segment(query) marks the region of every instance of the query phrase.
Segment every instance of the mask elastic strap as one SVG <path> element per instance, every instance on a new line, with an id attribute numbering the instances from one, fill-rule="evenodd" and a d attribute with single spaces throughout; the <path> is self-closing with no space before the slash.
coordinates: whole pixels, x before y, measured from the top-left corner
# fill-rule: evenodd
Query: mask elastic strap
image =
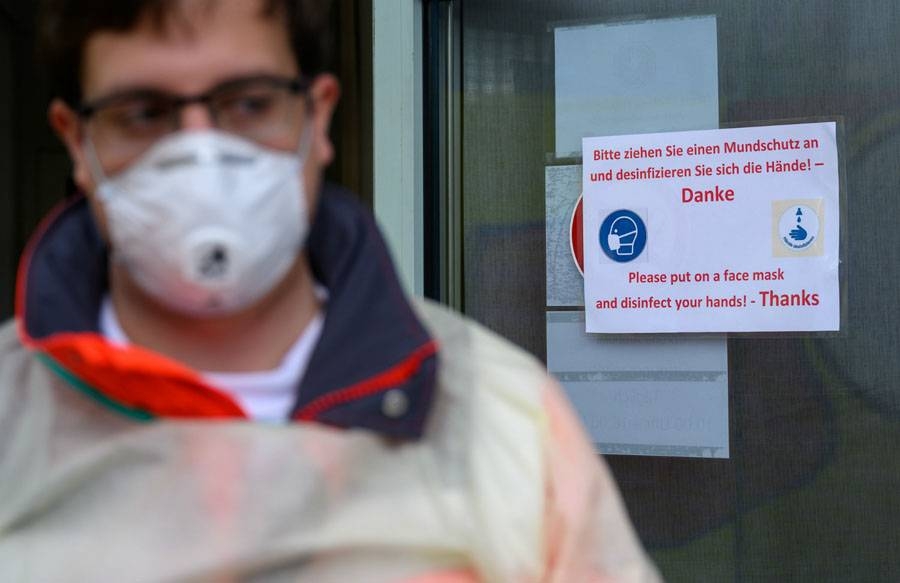
<path id="1" fill-rule="evenodd" d="M 302 166 L 305 165 L 306 160 L 310 150 L 312 138 L 312 133 L 311 129 L 312 123 L 305 124 L 301 134 L 299 143 L 296 152 Z M 312 122 L 311 117 L 308 121 Z"/>
<path id="2" fill-rule="evenodd" d="M 97 187 L 98 187 L 109 179 L 103 170 L 95 147 L 91 139 L 86 135 L 83 142 L 83 147 L 85 151 L 88 164 L 88 169 Z"/>

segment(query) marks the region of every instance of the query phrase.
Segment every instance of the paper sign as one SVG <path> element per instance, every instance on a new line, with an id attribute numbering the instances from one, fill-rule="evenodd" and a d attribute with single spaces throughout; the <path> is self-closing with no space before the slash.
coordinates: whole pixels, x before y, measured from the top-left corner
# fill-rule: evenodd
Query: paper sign
<path id="1" fill-rule="evenodd" d="M 560 381 L 599 452 L 605 454 L 649 455 L 728 458 L 729 454 L 727 353 L 719 336 L 646 336 L 614 337 L 586 334 L 584 311 L 548 311 L 547 316 L 547 369 Z"/>
<path id="2" fill-rule="evenodd" d="M 839 330 L 839 180 L 835 122 L 589 138 L 583 140 L 584 240 L 586 331 L 600 333 L 820 331 Z"/>
<path id="3" fill-rule="evenodd" d="M 667 130 L 691 130 L 718 126 L 718 85 L 717 28 L 715 15 L 681 18 L 562 26 L 555 29 L 554 39 L 555 61 L 555 149 L 557 157 L 579 156 L 581 137 Z"/>

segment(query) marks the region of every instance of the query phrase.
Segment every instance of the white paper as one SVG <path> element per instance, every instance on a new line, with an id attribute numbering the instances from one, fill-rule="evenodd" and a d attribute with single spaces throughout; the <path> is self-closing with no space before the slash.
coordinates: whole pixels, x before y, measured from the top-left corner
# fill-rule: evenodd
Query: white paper
<path id="1" fill-rule="evenodd" d="M 548 369 L 560 381 L 600 454 L 615 454 L 729 458 L 727 349 L 722 338 L 638 337 L 613 339 L 584 333 L 584 311 L 549 311 L 547 315 Z"/>
<path id="2" fill-rule="evenodd" d="M 590 138 L 583 140 L 584 240 L 586 331 L 607 333 L 817 331 L 840 329 L 839 266 L 839 172 L 834 122 Z"/>
<path id="3" fill-rule="evenodd" d="M 718 126 L 718 77 L 716 20 L 714 16 L 583 25 L 556 28 L 555 33 L 555 81 L 556 153 L 558 157 L 579 156 L 582 137 L 668 130 L 700 129 Z"/>

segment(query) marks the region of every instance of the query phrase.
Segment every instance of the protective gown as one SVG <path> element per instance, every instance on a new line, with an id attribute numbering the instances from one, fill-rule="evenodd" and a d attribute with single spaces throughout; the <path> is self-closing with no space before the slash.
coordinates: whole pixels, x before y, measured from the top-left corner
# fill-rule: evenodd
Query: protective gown
<path id="1" fill-rule="evenodd" d="M 300 386 L 291 418 L 282 424 L 251 423 L 237 403 L 184 366 L 141 348 L 111 345 L 98 333 L 97 316 L 106 285 L 106 254 L 84 200 L 66 206 L 45 222 L 27 249 L 20 268 L 16 319 L 0 329 L 0 581 L 260 581 L 359 582 L 492 581 L 500 582 L 655 581 L 659 577 L 638 542 L 608 470 L 593 451 L 558 386 L 535 359 L 481 327 L 438 306 L 404 298 L 381 239 L 368 214 L 348 196 L 330 185 L 323 193 L 307 248 L 316 277 L 330 292 L 323 332 Z"/>

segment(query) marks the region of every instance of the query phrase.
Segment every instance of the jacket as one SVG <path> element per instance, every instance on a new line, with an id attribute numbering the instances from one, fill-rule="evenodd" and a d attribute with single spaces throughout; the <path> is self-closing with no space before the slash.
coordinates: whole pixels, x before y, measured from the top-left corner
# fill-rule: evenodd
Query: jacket
<path id="1" fill-rule="evenodd" d="M 384 244 L 369 215 L 347 195 L 330 185 L 323 193 L 307 248 L 316 278 L 330 290 L 324 328 L 299 388 L 290 421 L 283 424 L 250 423 L 238 404 L 183 365 L 138 347 L 120 347 L 106 342 L 97 329 L 100 301 L 106 289 L 106 251 L 83 199 L 56 212 L 31 241 L 20 266 L 15 320 L 0 328 L 0 581 L 421 581 L 446 577 L 448 581 L 656 581 L 657 575 L 636 538 L 609 472 L 592 450 L 560 390 L 536 360 L 481 327 L 429 302 L 409 302 L 400 288 Z"/>

